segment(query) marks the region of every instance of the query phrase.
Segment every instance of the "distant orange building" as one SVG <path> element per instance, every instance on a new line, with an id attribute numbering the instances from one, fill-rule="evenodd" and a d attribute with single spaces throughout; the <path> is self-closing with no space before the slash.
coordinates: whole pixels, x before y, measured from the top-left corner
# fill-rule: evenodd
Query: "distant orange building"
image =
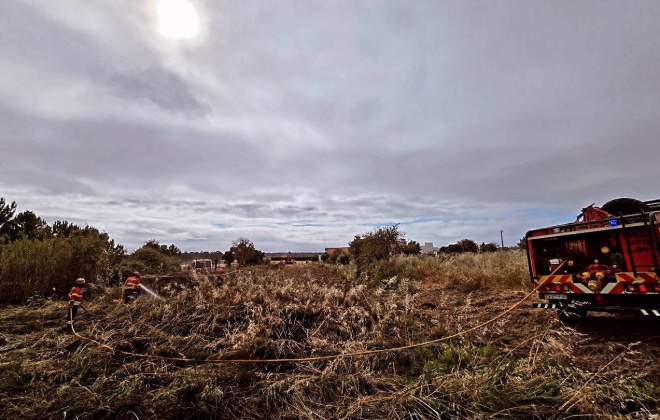
<path id="1" fill-rule="evenodd" d="M 348 254 L 350 250 L 350 248 L 348 247 L 331 247 L 329 248 L 325 248 L 325 252 L 329 255 L 333 254 L 337 252 L 340 252 Z"/>

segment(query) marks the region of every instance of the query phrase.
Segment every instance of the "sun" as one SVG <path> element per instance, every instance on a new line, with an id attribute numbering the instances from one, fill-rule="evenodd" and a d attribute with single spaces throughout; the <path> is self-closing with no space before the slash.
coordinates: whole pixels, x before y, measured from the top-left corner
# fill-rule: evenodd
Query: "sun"
<path id="1" fill-rule="evenodd" d="M 198 14 L 194 6 L 188 0 L 159 0 L 157 7 L 157 12 L 159 25 L 158 30 L 161 35 L 168 38 L 177 39 L 190 39 L 194 38 L 198 35 L 200 27 L 200 23 Z"/>

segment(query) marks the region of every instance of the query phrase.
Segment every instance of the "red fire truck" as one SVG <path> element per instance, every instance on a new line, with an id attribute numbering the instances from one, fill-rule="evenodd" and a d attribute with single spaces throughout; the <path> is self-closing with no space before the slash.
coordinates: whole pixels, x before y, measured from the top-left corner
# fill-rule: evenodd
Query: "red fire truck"
<path id="1" fill-rule="evenodd" d="M 560 318 L 566 322 L 575 322 L 585 317 L 589 311 L 600 312 L 635 313 L 651 316 L 660 316 L 660 279 L 658 274 L 660 261 L 660 200 L 643 201 L 627 198 L 618 198 L 598 207 L 593 204 L 583 209 L 575 222 L 528 231 L 526 235 L 527 252 L 531 280 L 537 288 L 538 296 L 545 302 L 532 304 L 536 308 L 556 309 Z"/>
<path id="2" fill-rule="evenodd" d="M 195 271 L 199 273 L 208 273 L 213 271 L 213 263 L 211 259 L 197 259 L 192 261 L 191 266 L 194 270 Z"/>

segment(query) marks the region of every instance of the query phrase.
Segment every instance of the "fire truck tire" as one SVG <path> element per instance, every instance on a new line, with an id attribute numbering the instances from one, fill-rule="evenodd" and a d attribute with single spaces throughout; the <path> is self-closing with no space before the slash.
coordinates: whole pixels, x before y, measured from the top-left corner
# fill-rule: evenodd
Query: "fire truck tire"
<path id="1" fill-rule="evenodd" d="M 569 304 L 565 306 L 558 309 L 558 316 L 560 320 L 564 323 L 569 324 L 575 324 L 581 321 L 586 318 L 587 314 L 585 310 L 575 305 Z"/>
<path id="2" fill-rule="evenodd" d="M 642 201 L 630 198 L 617 198 L 609 201 L 602 206 L 601 205 L 601 209 L 613 215 L 624 215 L 638 213 L 642 211 L 649 211 L 648 206 Z"/>

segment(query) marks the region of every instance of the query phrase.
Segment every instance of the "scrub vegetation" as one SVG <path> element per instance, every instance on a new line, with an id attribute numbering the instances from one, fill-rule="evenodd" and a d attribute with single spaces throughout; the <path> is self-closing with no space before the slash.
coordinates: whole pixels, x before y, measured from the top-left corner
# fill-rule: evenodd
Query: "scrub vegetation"
<path id="1" fill-rule="evenodd" d="M 61 333 L 66 302 L 45 300 L 2 308 L 0 328 L 0 415 L 4 418 L 306 418 L 564 418 L 571 415 L 640 418 L 658 414 L 658 371 L 648 367 L 658 365 L 657 338 L 649 338 L 629 326 L 639 325 L 638 320 L 598 319 L 580 329 L 559 324 L 553 314 L 523 306 L 488 326 L 448 340 L 397 351 L 386 350 L 444 338 L 492 318 L 521 299 L 530 287 L 508 281 L 505 288 L 485 280 L 473 280 L 470 287 L 458 284 L 463 280 L 488 278 L 493 263 L 523 269 L 522 254 L 511 250 L 495 255 L 456 256 L 432 263 L 421 257 L 400 257 L 394 263 L 402 272 L 373 286 L 336 273 L 341 268 L 318 264 L 265 267 L 227 273 L 221 279 L 198 276 L 150 284 L 164 299 L 151 299 L 146 294 L 130 305 L 119 304 L 119 288 L 98 289 L 75 323 L 78 336 Z M 263 359 L 311 358 L 321 360 L 260 363 Z M 349 356 L 368 350 L 384 350 L 374 354 Z M 234 359 L 248 360 L 241 363 L 219 362 Z M 512 272 L 521 280 L 525 272 Z"/>

